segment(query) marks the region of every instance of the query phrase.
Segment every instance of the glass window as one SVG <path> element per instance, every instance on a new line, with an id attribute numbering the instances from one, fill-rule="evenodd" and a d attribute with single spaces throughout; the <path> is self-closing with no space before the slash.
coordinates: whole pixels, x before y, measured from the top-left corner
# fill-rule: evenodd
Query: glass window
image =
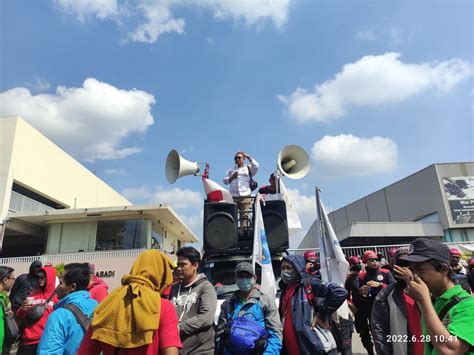
<path id="1" fill-rule="evenodd" d="M 147 244 L 147 226 L 146 228 L 147 221 L 144 219 L 131 219 L 129 220 L 103 221 L 99 221 L 97 227 L 96 250 L 108 250 L 135 249 L 146 248 Z"/>
<path id="2" fill-rule="evenodd" d="M 162 249 L 163 245 L 163 240 L 162 235 L 154 230 L 152 230 L 152 239 L 151 241 L 152 249 Z"/>

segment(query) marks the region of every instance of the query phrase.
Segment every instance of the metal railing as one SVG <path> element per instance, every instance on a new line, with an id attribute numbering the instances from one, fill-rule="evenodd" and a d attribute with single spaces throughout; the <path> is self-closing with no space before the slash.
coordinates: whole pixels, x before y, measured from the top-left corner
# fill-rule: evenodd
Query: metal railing
<path id="1" fill-rule="evenodd" d="M 54 208 L 50 206 L 44 204 L 26 196 L 14 191 L 11 191 L 11 195 L 9 207 L 10 211 L 19 213 L 22 212 L 36 212 L 43 213 L 46 211 L 54 210 Z"/>
<path id="2" fill-rule="evenodd" d="M 389 245 L 365 246 L 341 247 L 346 257 L 354 256 L 362 256 L 366 250 L 372 250 L 383 255 L 387 258 L 389 250 L 393 248 L 407 247 L 410 244 L 393 244 Z M 319 252 L 319 248 L 306 248 L 302 249 L 288 249 L 289 254 L 302 254 L 309 250 Z M 443 243 L 451 247 L 455 247 L 459 245 L 463 245 L 470 246 L 474 248 L 474 242 L 447 242 Z"/>
<path id="3" fill-rule="evenodd" d="M 35 256 L 13 257 L 0 259 L 0 264 L 5 265 L 23 263 L 30 263 L 36 260 L 40 260 L 43 264 L 48 263 L 54 264 L 61 263 L 67 263 L 82 260 L 112 259 L 132 257 L 136 257 L 147 249 L 134 249 L 132 250 L 105 251 L 64 254 L 56 254 Z"/>

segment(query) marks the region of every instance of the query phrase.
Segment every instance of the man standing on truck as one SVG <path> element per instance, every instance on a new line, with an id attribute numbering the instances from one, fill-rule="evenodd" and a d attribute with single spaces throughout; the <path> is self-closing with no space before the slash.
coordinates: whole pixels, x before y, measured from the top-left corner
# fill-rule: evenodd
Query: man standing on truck
<path id="1" fill-rule="evenodd" d="M 205 275 L 198 273 L 201 262 L 201 257 L 199 251 L 192 247 L 182 247 L 177 252 L 178 259 L 176 273 L 180 281 L 172 286 L 169 297 L 174 306 L 178 316 L 180 336 L 183 346 L 179 353 L 182 355 L 192 354 L 207 355 L 214 355 L 215 334 L 213 326 L 217 303 L 217 297 L 214 287 L 207 279 Z"/>
<path id="2" fill-rule="evenodd" d="M 280 354 L 282 346 L 282 328 L 275 302 L 262 292 L 256 285 L 256 276 L 251 264 L 247 262 L 241 262 L 236 266 L 235 273 L 236 284 L 239 290 L 234 292 L 222 305 L 218 323 L 216 344 L 219 354 L 229 354 L 238 352 L 242 354 L 248 353 L 257 354 Z"/>

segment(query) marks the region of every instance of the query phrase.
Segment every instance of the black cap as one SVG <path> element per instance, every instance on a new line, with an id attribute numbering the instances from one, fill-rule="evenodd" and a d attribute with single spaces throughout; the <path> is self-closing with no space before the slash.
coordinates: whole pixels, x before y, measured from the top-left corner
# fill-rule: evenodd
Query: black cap
<path id="1" fill-rule="evenodd" d="M 242 262 L 238 264 L 235 269 L 235 275 L 236 275 L 242 272 L 246 272 L 252 275 L 253 277 L 255 274 L 253 268 L 251 264 L 247 262 Z"/>
<path id="2" fill-rule="evenodd" d="M 450 258 L 449 248 L 445 245 L 437 241 L 425 238 L 419 238 L 410 243 L 407 255 L 403 255 L 398 259 L 410 262 L 422 262 L 427 261 L 433 259 L 449 265 L 449 256 Z"/>

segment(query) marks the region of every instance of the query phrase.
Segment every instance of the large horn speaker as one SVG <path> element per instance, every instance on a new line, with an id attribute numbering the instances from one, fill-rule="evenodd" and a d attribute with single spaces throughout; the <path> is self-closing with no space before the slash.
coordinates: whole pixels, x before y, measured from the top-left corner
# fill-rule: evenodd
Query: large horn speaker
<path id="1" fill-rule="evenodd" d="M 289 145 L 280 150 L 278 155 L 277 162 L 278 168 L 281 173 L 289 178 L 294 179 L 301 179 L 306 175 L 310 168 L 308 155 L 305 150 L 298 146 L 294 145 Z"/>
<path id="2" fill-rule="evenodd" d="M 264 223 L 267 242 L 271 253 L 276 252 L 285 252 L 289 247 L 289 234 L 287 220 L 286 205 L 284 201 L 280 200 L 271 200 L 264 203 L 266 204 L 261 204 L 262 215 Z"/>
<path id="3" fill-rule="evenodd" d="M 237 225 L 237 204 L 233 203 L 213 202 L 204 203 L 204 219 L 203 228 L 204 250 L 206 254 L 224 254 L 237 249 L 238 240 Z"/>
<path id="4" fill-rule="evenodd" d="M 200 168 L 197 162 L 192 162 L 185 159 L 179 155 L 177 151 L 173 149 L 169 153 L 167 157 L 166 163 L 165 170 L 167 181 L 171 184 L 175 182 L 179 178 L 186 175 L 191 175 L 199 173 Z"/>

